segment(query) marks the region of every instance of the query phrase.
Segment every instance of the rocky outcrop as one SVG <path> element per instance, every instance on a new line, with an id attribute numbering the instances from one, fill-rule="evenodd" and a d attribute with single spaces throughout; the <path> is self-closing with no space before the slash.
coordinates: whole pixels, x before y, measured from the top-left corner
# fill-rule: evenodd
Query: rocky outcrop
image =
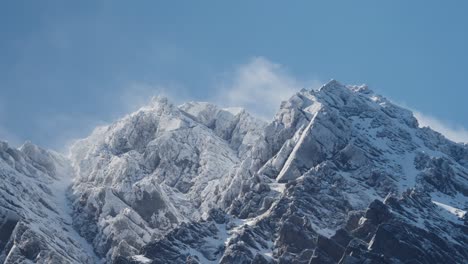
<path id="1" fill-rule="evenodd" d="M 465 245 L 458 242 L 466 240 L 463 218 L 467 207 L 467 197 L 464 190 L 468 179 L 464 153 L 466 146 L 455 144 L 429 129 L 419 127 L 412 113 L 375 94 L 365 86 L 344 86 L 333 80 L 318 91 L 303 90 L 282 105 L 274 121 L 265 127 L 262 136 L 255 145 L 251 154 L 259 163 L 241 161 L 245 167 L 237 171 L 236 177 L 243 178 L 241 190 L 231 203 L 219 205 L 234 220 L 226 226 L 213 225 L 227 234 L 224 244 L 224 251 L 216 259 L 209 259 L 200 252 L 201 245 L 192 247 L 190 242 L 181 244 L 190 247 L 191 256 L 202 263 L 214 262 L 229 263 L 365 263 L 399 263 L 422 257 L 422 263 L 436 263 L 446 254 L 454 253 L 447 260 L 461 264 L 466 254 Z M 158 240 L 157 245 L 165 245 L 174 239 L 163 238 Z M 176 252 L 178 246 L 171 245 L 167 247 Z M 206 233 L 194 228 L 193 232 Z M 393 247 L 389 248 L 383 247 L 387 243 Z M 407 242 L 413 246 L 404 248 Z M 439 252 L 437 257 L 432 251 Z M 181 261 L 187 261 L 185 256 Z"/>
<path id="2" fill-rule="evenodd" d="M 332 80 L 318 90 L 302 90 L 283 103 L 273 121 L 267 124 L 249 115 L 245 110 L 229 108 L 223 109 L 209 103 L 191 102 L 177 107 L 164 98 L 155 98 L 151 104 L 110 125 L 98 128 L 87 138 L 76 142 L 72 148 L 69 160 L 56 153 L 43 150 L 29 142 L 17 150 L 0 143 L 0 196 L 0 237 L 1 259 L 9 263 L 150 263 L 462 263 L 468 258 L 467 210 L 468 206 L 468 145 L 452 142 L 428 128 L 421 128 L 411 112 L 395 105 L 364 86 L 346 86 Z M 64 201 L 66 195 L 71 198 L 72 212 Z M 75 179 L 70 189 L 65 179 Z"/>
<path id="3" fill-rule="evenodd" d="M 70 213 L 65 194 L 65 190 L 68 180 L 74 176 L 67 160 L 57 153 L 45 150 L 30 143 L 26 143 L 18 149 L 12 148 L 5 142 L 0 142 L 0 263 L 95 263 L 94 254 L 87 243 L 81 238 L 73 228 Z"/>

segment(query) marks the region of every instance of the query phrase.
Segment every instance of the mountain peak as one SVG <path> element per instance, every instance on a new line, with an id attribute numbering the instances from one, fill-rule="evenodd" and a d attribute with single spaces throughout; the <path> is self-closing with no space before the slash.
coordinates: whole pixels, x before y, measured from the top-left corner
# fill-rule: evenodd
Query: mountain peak
<path id="1" fill-rule="evenodd" d="M 338 81 L 334 79 L 329 80 L 326 84 L 325 82 L 324 86 L 323 84 L 322 87 L 318 90 L 323 89 L 327 89 L 340 88 L 344 88 L 345 86 Z"/>
<path id="2" fill-rule="evenodd" d="M 0 162 L 0 207 L 6 207 L 25 219 L 24 224 L 0 209 L 0 234 L 5 230 L 3 219 L 8 219 L 22 227 L 13 229 L 7 226 L 8 242 L 0 239 L 0 248 L 7 242 L 6 251 L 14 254 L 0 255 L 0 260 L 32 255 L 40 262 L 45 251 L 73 260 L 58 260 L 53 263 L 99 263 L 85 257 L 93 255 L 93 250 L 108 263 L 244 263 L 336 263 L 342 260 L 348 262 L 403 263 L 410 259 L 418 259 L 425 263 L 462 263 L 468 254 L 465 229 L 468 204 L 468 151 L 466 147 L 449 141 L 428 129 L 419 128 L 411 112 L 374 93 L 365 85 L 345 85 L 332 79 L 318 90 L 301 90 L 282 103 L 274 120 L 268 124 L 253 117 L 245 110 L 220 107 L 207 102 L 189 102 L 175 107 L 165 96 L 154 97 L 148 105 L 108 126 L 95 130 L 91 136 L 75 143 L 68 161 L 27 141 L 19 150 L 9 149 L 6 144 L 0 144 Z M 67 189 L 61 175 L 76 175 L 71 188 Z M 64 203 L 66 195 L 72 200 L 72 213 L 68 212 Z M 44 239 L 58 234 L 64 239 Z M 86 244 L 93 249 L 82 252 Z M 37 241 L 52 241 L 48 246 Z M 87 241 L 74 233 L 76 229 Z"/>
<path id="3" fill-rule="evenodd" d="M 157 96 L 153 96 L 151 99 L 151 101 L 150 105 L 156 105 L 160 104 L 165 105 L 163 104 L 168 104 L 169 102 L 168 98 L 166 96 L 158 95 Z"/>
<path id="4" fill-rule="evenodd" d="M 158 112 L 169 112 L 175 109 L 176 107 L 171 103 L 169 99 L 165 96 L 158 95 L 151 98 L 150 102 L 147 106 L 143 106 L 142 110 L 143 109 L 153 109 Z"/>
<path id="5" fill-rule="evenodd" d="M 321 86 L 318 91 L 320 92 L 327 93 L 348 93 L 349 95 L 349 92 L 366 94 L 369 95 L 373 94 L 373 92 L 366 84 L 358 85 L 345 85 L 334 79 L 333 79 Z"/>

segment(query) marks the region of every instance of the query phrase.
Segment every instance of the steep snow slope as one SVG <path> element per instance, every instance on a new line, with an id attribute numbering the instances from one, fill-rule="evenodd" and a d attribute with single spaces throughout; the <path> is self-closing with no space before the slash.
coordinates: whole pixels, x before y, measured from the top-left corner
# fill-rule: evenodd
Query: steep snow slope
<path id="1" fill-rule="evenodd" d="M 56 153 L 44 150 L 30 143 L 26 143 L 19 149 L 10 148 L 5 142 L 0 142 L 0 263 L 97 263 L 92 247 L 72 228 L 71 209 L 65 197 L 67 184 L 73 178 L 73 172 L 70 167 L 68 161 Z"/>

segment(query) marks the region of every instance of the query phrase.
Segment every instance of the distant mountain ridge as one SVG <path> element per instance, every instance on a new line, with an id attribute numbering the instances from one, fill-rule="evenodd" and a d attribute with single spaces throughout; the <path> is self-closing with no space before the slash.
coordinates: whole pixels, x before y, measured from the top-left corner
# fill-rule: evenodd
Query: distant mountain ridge
<path id="1" fill-rule="evenodd" d="M 78 141 L 72 146 L 69 158 L 27 143 L 17 151 L 2 142 L 0 149 L 0 258 L 6 263 L 338 263 L 466 263 L 468 251 L 468 145 L 455 143 L 428 128 L 420 128 L 412 113 L 377 95 L 366 86 L 347 86 L 333 80 L 316 90 L 303 89 L 282 103 L 273 121 L 268 123 L 258 119 L 241 109 L 224 109 L 210 103 L 190 102 L 177 107 L 162 97 L 155 97 L 150 104 L 110 125 L 98 128 L 87 138 Z"/>

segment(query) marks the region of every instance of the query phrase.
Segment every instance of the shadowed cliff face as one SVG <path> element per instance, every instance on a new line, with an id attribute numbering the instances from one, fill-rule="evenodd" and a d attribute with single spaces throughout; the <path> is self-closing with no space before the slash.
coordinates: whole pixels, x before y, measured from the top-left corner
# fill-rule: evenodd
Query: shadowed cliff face
<path id="1" fill-rule="evenodd" d="M 12 211 L 5 209 L 0 208 L 0 251 L 3 251 L 11 236 L 17 224 L 20 219 L 18 215 Z"/>
<path id="2" fill-rule="evenodd" d="M 42 263 L 91 263 L 100 259 L 108 263 L 442 263 L 462 263 L 468 256 L 467 210 L 468 206 L 468 149 L 466 145 L 455 144 L 429 128 L 420 128 L 412 113 L 375 94 L 365 86 L 345 86 L 332 80 L 317 91 L 302 90 L 283 103 L 273 121 L 267 124 L 242 111 L 223 109 L 208 103 L 191 102 L 177 107 L 164 98 L 155 98 L 151 104 L 108 126 L 98 128 L 87 138 L 76 142 L 68 159 L 28 143 L 19 150 L 3 147 L 0 193 L 5 199 L 0 205 L 14 213 L 0 213 L 0 245 L 5 249 L 0 258 L 27 263 L 32 260 Z M 44 237 L 57 235 L 63 239 L 42 244 Z M 62 180 L 67 174 L 74 178 L 71 188 Z M 67 195 L 71 200 L 71 206 L 59 202 Z M 21 197 L 10 191 L 21 191 Z"/>

